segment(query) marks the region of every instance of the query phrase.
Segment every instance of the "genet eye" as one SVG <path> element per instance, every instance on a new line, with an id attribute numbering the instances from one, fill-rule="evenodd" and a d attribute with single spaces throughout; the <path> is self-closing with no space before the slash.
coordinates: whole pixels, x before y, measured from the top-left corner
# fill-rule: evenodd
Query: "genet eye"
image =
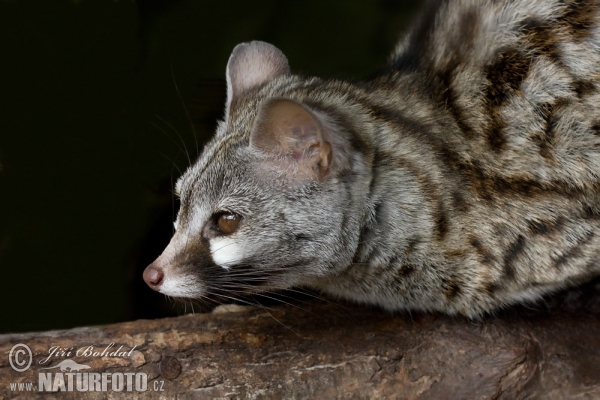
<path id="1" fill-rule="evenodd" d="M 218 215 L 217 220 L 217 226 L 220 232 L 224 234 L 230 234 L 234 232 L 237 228 L 242 217 L 237 214 L 232 213 L 228 212 L 225 212 Z"/>

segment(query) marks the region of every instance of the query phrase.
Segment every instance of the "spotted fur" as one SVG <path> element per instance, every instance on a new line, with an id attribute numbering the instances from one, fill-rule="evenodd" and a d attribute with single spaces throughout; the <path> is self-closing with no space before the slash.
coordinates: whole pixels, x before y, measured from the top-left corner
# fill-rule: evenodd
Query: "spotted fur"
<path id="1" fill-rule="evenodd" d="M 164 272 L 164 281 L 155 285 L 158 291 L 175 275 L 186 289 L 164 293 L 196 299 L 212 293 L 226 298 L 237 293 L 305 286 L 321 290 L 326 294 L 391 309 L 438 311 L 475 317 L 512 303 L 537 299 L 548 292 L 571 286 L 600 275 L 600 51 L 599 1 L 593 0 L 448 0 L 430 2 L 419 21 L 397 47 L 387 66 L 373 79 L 355 82 L 292 75 L 284 55 L 272 46 L 256 41 L 236 47 L 228 66 L 228 99 L 226 117 L 198 160 L 181 178 L 177 187 L 182 203 L 176 235 L 164 254 L 149 267 Z M 270 106 L 279 100 L 298 105 L 317 122 L 316 146 L 297 149 L 298 136 L 279 145 L 262 137 L 270 118 Z M 236 232 L 217 241 L 206 228 L 216 213 L 226 210 L 244 217 Z M 233 255 L 224 249 L 214 258 L 216 241 L 244 251 Z M 323 159 L 324 141 L 332 145 L 330 165 Z M 214 261 L 231 260 L 224 266 Z"/>

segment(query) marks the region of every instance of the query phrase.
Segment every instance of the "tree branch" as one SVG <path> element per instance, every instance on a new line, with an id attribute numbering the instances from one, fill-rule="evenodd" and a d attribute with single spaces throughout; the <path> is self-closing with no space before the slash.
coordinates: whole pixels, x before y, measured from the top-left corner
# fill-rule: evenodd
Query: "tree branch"
<path id="1" fill-rule="evenodd" d="M 228 307 L 221 307 L 211 314 L 188 315 L 160 320 L 142 320 L 105 326 L 36 333 L 1 335 L 0 396 L 15 396 L 8 383 L 32 382 L 37 389 L 40 373 L 52 373 L 53 380 L 61 370 L 57 369 L 41 370 L 68 358 L 91 368 L 81 372 L 146 373 L 148 378 L 147 397 L 210 398 L 459 398 L 600 398 L 600 315 L 583 312 L 530 312 L 523 308 L 515 308 L 479 322 L 436 315 L 400 316 L 373 309 L 313 302 L 300 307 L 280 306 L 269 309 L 238 307 L 236 311 L 227 311 Z M 43 365 L 38 364 L 46 359 L 52 346 L 75 351 L 92 345 L 99 351 L 111 344 L 130 354 L 117 357 L 72 356 L 53 357 Z M 33 363 L 27 372 L 16 373 L 7 361 L 10 350 L 17 343 L 27 344 L 33 353 Z M 86 398 L 122 398 L 123 393 L 113 392 L 109 383 L 107 392 L 86 393 Z M 80 398 L 82 394 L 76 391 L 60 394 L 60 398 Z"/>

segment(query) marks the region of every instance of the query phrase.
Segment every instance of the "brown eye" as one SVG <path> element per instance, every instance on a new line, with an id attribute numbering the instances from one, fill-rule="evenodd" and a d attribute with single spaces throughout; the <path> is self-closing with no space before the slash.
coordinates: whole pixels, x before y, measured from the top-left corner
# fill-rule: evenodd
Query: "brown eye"
<path id="1" fill-rule="evenodd" d="M 237 228 L 241 219 L 239 215 L 232 213 L 223 213 L 218 216 L 217 222 L 218 230 L 224 234 L 229 234 L 234 232 Z"/>

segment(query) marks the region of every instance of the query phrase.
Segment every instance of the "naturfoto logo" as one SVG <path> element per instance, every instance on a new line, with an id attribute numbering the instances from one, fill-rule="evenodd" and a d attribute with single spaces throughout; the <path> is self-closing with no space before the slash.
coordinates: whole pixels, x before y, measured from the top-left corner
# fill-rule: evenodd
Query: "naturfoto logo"
<path id="1" fill-rule="evenodd" d="M 10 391 L 15 392 L 61 392 L 65 391 L 92 392 L 103 392 L 107 391 L 120 392 L 143 392 L 148 390 L 148 375 L 143 372 L 87 372 L 91 369 L 89 365 L 77 362 L 70 357 L 100 358 L 105 357 L 130 357 L 137 346 L 133 346 L 130 350 L 126 350 L 122 345 L 118 347 L 112 342 L 104 347 L 98 347 L 93 345 L 82 347 L 77 349 L 58 346 L 53 346 L 49 348 L 47 356 L 36 364 L 45 366 L 40 370 L 55 370 L 51 372 L 38 372 L 37 387 L 35 382 L 18 382 L 10 383 Z M 12 348 L 9 354 L 9 362 L 14 371 L 21 373 L 25 372 L 33 365 L 33 354 L 30 348 L 25 344 L 19 343 Z M 155 380 L 150 390 L 159 392 L 163 390 L 163 381 Z"/>

